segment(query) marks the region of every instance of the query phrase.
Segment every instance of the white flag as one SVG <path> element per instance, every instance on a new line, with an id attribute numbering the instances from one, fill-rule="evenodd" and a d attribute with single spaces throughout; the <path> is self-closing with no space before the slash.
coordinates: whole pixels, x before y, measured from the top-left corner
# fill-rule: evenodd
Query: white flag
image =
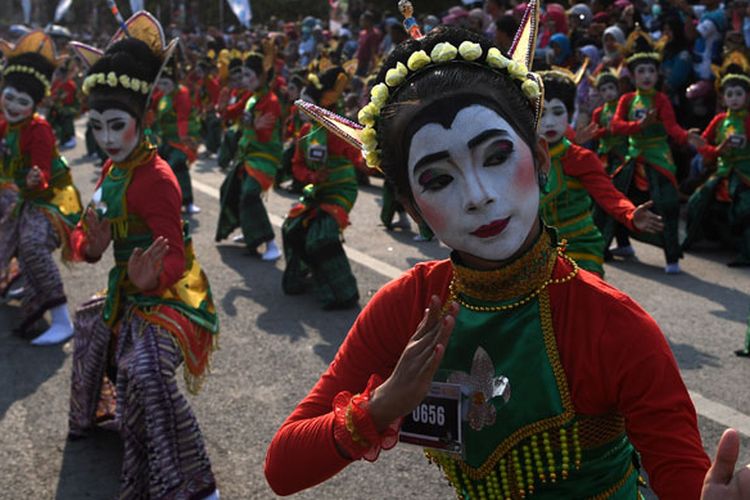
<path id="1" fill-rule="evenodd" d="M 29 25 L 31 21 L 31 0 L 21 0 L 24 19 L 24 24 Z"/>
<path id="2" fill-rule="evenodd" d="M 131 10 L 134 14 L 135 13 L 139 11 L 144 10 L 144 0 L 130 0 L 130 4 Z"/>
<path id="3" fill-rule="evenodd" d="M 250 0 L 227 0 L 232 10 L 241 24 L 247 28 L 249 28 L 252 18 L 252 13 L 250 4 Z"/>
<path id="4" fill-rule="evenodd" d="M 73 0 L 60 0 L 56 9 L 54 18 L 54 22 L 59 22 L 65 15 L 71 6 Z"/>

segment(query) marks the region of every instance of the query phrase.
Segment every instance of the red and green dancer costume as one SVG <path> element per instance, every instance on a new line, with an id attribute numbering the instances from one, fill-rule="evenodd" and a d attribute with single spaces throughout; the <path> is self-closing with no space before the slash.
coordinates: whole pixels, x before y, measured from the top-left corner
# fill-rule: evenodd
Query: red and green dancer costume
<path id="1" fill-rule="evenodd" d="M 362 161 L 361 152 L 322 127 L 314 127 L 309 123 L 302 126 L 293 163 L 294 177 L 306 184 L 300 202 L 291 209 L 282 228 L 286 266 L 282 281 L 282 288 L 286 294 L 298 294 L 304 291 L 308 274 L 312 274 L 315 294 L 325 309 L 353 305 L 359 298 L 356 280 L 352 272 L 341 242 L 341 233 L 349 224 L 349 214 L 357 198 L 358 189 L 354 165 Z"/>
<path id="2" fill-rule="evenodd" d="M 625 158 L 628 150 L 628 141 L 626 137 L 612 133 L 610 127 L 612 119 L 616 111 L 618 100 L 607 102 L 593 111 L 591 121 L 597 125 L 597 130 L 593 138 L 598 141 L 597 152 L 606 170 L 607 174 L 611 175 L 617 167 L 621 165 Z"/>
<path id="3" fill-rule="evenodd" d="M 567 241 L 567 254 L 577 262 L 580 267 L 603 277 L 604 241 L 598 227 L 594 224 L 592 199 L 606 212 L 633 231 L 632 217 L 635 206 L 615 188 L 595 153 L 571 142 L 564 136 L 558 143 L 550 147 L 550 168 L 546 185 L 541 194 L 540 208 L 544 222 L 556 228 L 561 238 Z"/>
<path id="4" fill-rule="evenodd" d="M 248 121 L 247 125 L 240 125 L 241 135 L 238 142 L 236 155 L 230 170 L 221 187 L 220 214 L 215 240 L 220 241 L 228 237 L 237 227 L 241 227 L 247 248 L 253 251 L 261 244 L 274 239 L 273 229 L 261 197 L 272 185 L 281 160 L 282 149 L 281 138 L 281 107 L 276 94 L 268 90 L 263 90 L 254 94 L 245 104 L 244 119 Z M 257 117 L 268 114 L 275 118 L 267 128 L 256 130 L 252 124 Z"/>
<path id="5" fill-rule="evenodd" d="M 111 223 L 114 252 L 114 267 L 110 270 L 106 293 L 87 302 L 76 312 L 69 428 L 70 437 L 82 437 L 97 424 L 118 430 L 123 440 L 124 453 L 120 486 L 120 498 L 202 498 L 215 490 L 215 481 L 197 421 L 177 385 L 176 372 L 182 362 L 187 389 L 196 394 L 209 366 L 210 356 L 218 337 L 219 326 L 208 280 L 195 256 L 191 242 L 180 215 L 181 199 L 179 185 L 171 168 L 150 145 L 143 144 L 122 164 L 106 163 L 99 181 L 93 207 Z M 157 287 L 147 292 L 141 291 L 130 282 L 127 271 L 128 260 L 136 248 L 146 249 L 158 236 L 167 238 L 169 245 Z M 94 262 L 86 253 L 87 227 L 81 222 L 70 239 L 76 260 Z"/>
<path id="6" fill-rule="evenodd" d="M 703 185 L 698 188 L 690 198 L 688 205 L 688 230 L 686 239 L 683 243 L 683 248 L 687 249 L 695 242 L 701 239 L 709 230 L 731 247 L 737 246 L 739 250 L 739 262 L 750 266 L 750 117 L 746 110 L 724 112 L 716 115 L 703 134 L 706 144 L 700 151 L 706 160 L 717 163 L 716 170 Z M 722 153 L 718 147 L 723 141 L 734 136 L 745 137 L 745 144 L 742 148 L 726 147 Z"/>
<path id="7" fill-rule="evenodd" d="M 80 113 L 80 103 L 78 99 L 76 83 L 71 79 L 53 81 L 51 88 L 52 107 L 49 112 L 48 119 L 60 144 L 65 144 L 75 136 L 74 118 Z"/>
<path id="8" fill-rule="evenodd" d="M 220 110 L 220 116 L 224 126 L 224 132 L 219 149 L 218 156 L 218 163 L 221 168 L 225 169 L 229 168 L 232 161 L 235 157 L 237 152 L 238 143 L 242 133 L 240 121 L 248 101 L 253 94 L 253 91 L 242 89 L 232 89 L 229 93 L 228 102 L 225 108 Z"/>
<path id="9" fill-rule="evenodd" d="M 358 443 L 343 449 L 351 458 L 342 457 L 336 436 L 348 433 L 368 436 L 366 429 L 343 427 L 331 408 L 334 398 L 361 393 L 373 375 L 385 380 L 391 373 L 423 317 L 431 296 L 456 299 L 462 304 L 437 378 L 463 371 L 463 379 L 481 383 L 500 375 L 509 378 L 511 397 L 506 403 L 474 392 L 468 398 L 469 414 L 495 415 L 495 419 L 481 418 L 479 424 L 463 421 L 464 458 L 427 451 L 431 459 L 440 466 L 460 498 L 637 498 L 637 450 L 656 494 L 663 499 L 698 499 L 709 463 L 701 443 L 695 411 L 668 344 L 653 319 L 633 301 L 592 274 L 579 272 L 558 247 L 553 235 L 544 232 L 523 256 L 495 271 L 480 271 L 467 267 L 457 259 L 422 263 L 382 288 L 364 308 L 326 372 L 279 429 L 266 455 L 265 474 L 275 493 L 286 495 L 321 483 L 363 455 L 370 447 Z M 492 370 L 472 370 L 479 347 L 490 357 Z"/>
<path id="10" fill-rule="evenodd" d="M 200 124 L 196 111 L 192 105 L 188 88 L 183 85 L 177 85 L 174 91 L 168 95 L 162 95 L 158 101 L 154 126 L 154 132 L 160 139 L 159 154 L 172 168 L 179 183 L 182 194 L 182 204 L 186 206 L 193 203 L 193 196 L 192 185 L 189 168 L 196 158 L 198 144 L 200 140 Z"/>
<path id="11" fill-rule="evenodd" d="M 21 310 L 23 317 L 18 331 L 27 332 L 49 310 L 67 302 L 60 274 L 51 252 L 61 247 L 63 260 L 70 260 L 69 235 L 79 220 L 82 210 L 79 193 L 73 184 L 71 173 L 66 161 L 57 151 L 53 129 L 42 116 L 35 114 L 18 124 L 5 124 L 0 134 L 5 142 L 2 161 L 4 176 L 12 180 L 18 193 L 14 209 L 0 224 L 0 269 L 7 269 L 13 257 L 17 258 L 22 271 L 27 278 Z M 26 179 L 33 166 L 40 168 L 42 180 L 40 185 L 35 188 L 27 188 Z"/>
<path id="12" fill-rule="evenodd" d="M 664 224 L 663 235 L 649 235 L 644 233 L 634 234 L 634 237 L 663 247 L 667 264 L 676 264 L 682 255 L 678 234 L 679 216 L 679 199 L 676 176 L 676 169 L 667 140 L 667 135 L 678 143 L 683 144 L 687 141 L 688 132 L 679 126 L 676 121 L 673 108 L 667 96 L 663 92 L 639 90 L 622 95 L 620 99 L 610 127 L 613 133 L 628 137 L 628 150 L 625 162 L 614 174 L 614 182 L 618 189 L 625 194 L 637 205 L 650 199 L 654 201 L 654 211 L 662 216 Z M 656 110 L 658 122 L 643 129 L 639 120 L 651 110 Z M 605 243 L 611 241 L 612 233 L 605 231 Z"/>

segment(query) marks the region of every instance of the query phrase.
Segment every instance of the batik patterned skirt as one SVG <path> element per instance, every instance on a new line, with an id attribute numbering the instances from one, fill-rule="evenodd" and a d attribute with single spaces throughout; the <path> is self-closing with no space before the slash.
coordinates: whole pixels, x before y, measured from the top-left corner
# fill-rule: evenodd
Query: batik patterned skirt
<path id="1" fill-rule="evenodd" d="M 120 499 L 200 499 L 212 493 L 216 487 L 210 463 L 196 418 L 178 387 L 175 374 L 183 359 L 179 344 L 168 331 L 138 316 L 133 307 L 129 307 L 114 332 L 102 319 L 104 298 L 93 298 L 76 312 L 69 424 L 70 437 L 82 437 L 96 424 L 104 424 L 118 430 L 123 440 L 124 452 L 120 488 Z"/>

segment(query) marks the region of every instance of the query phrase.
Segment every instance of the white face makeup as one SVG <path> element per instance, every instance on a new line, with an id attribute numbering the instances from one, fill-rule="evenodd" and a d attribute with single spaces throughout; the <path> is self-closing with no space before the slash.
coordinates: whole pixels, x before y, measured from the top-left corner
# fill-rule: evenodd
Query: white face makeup
<path id="1" fill-rule="evenodd" d="M 168 78 L 160 78 L 157 82 L 156 86 L 164 95 L 168 95 L 172 93 L 175 89 L 175 85 L 174 81 Z"/>
<path id="2" fill-rule="evenodd" d="M 613 83 L 604 83 L 597 89 L 602 98 L 606 102 L 610 102 L 617 99 L 619 96 L 619 91 L 617 85 Z"/>
<path id="3" fill-rule="evenodd" d="M 259 80 L 255 71 L 243 66 L 233 70 L 230 76 L 230 85 L 235 88 L 246 89 L 254 92 L 259 87 Z"/>
<path id="4" fill-rule="evenodd" d="M 506 120 L 493 110 L 481 105 L 473 105 L 459 111 L 448 130 L 438 123 L 429 123 L 420 128 L 412 137 L 408 160 L 409 180 L 415 203 L 427 223 L 439 239 L 452 249 L 486 260 L 497 261 L 508 259 L 518 251 L 526 240 L 538 217 L 539 189 L 532 152 Z"/>
<path id="5" fill-rule="evenodd" d="M 654 88 L 658 80 L 658 73 L 655 65 L 646 63 L 637 65 L 634 72 L 635 84 L 638 89 L 645 90 L 649 90 Z"/>
<path id="6" fill-rule="evenodd" d="M 2 92 L 2 100 L 3 112 L 8 123 L 17 123 L 22 121 L 32 115 L 34 111 L 34 100 L 28 93 L 20 91 L 10 86 L 6 86 Z"/>
<path id="7" fill-rule="evenodd" d="M 567 109 L 562 101 L 558 97 L 545 102 L 540 123 L 540 135 L 545 138 L 550 145 L 555 144 L 561 140 L 567 130 L 569 123 L 569 117 Z"/>
<path id="8" fill-rule="evenodd" d="M 744 109 L 747 104 L 747 92 L 741 86 L 735 85 L 733 86 L 729 86 L 724 90 L 723 95 L 724 103 L 728 110 L 737 111 Z"/>
<path id="9" fill-rule="evenodd" d="M 114 162 L 121 162 L 127 159 L 138 144 L 140 137 L 136 119 L 126 112 L 118 109 L 108 109 L 101 113 L 95 110 L 89 110 L 89 121 L 91 125 L 94 137 L 98 144 Z"/>

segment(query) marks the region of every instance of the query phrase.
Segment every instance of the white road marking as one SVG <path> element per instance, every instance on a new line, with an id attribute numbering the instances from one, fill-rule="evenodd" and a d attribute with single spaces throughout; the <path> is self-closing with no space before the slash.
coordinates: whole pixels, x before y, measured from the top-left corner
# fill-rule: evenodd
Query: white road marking
<path id="1" fill-rule="evenodd" d="M 750 416 L 742 413 L 726 405 L 709 399 L 694 391 L 689 391 L 697 412 L 702 416 L 727 427 L 732 427 L 745 436 L 750 437 Z M 381 261 L 351 247 L 343 245 L 348 257 L 355 262 L 390 280 L 397 278 L 404 272 L 396 267 Z M 192 184 L 194 189 L 218 200 L 220 196 L 219 189 L 209 185 L 193 179 Z M 269 214 L 269 218 L 272 224 L 280 228 L 283 223 L 283 218 L 273 214 Z"/>

